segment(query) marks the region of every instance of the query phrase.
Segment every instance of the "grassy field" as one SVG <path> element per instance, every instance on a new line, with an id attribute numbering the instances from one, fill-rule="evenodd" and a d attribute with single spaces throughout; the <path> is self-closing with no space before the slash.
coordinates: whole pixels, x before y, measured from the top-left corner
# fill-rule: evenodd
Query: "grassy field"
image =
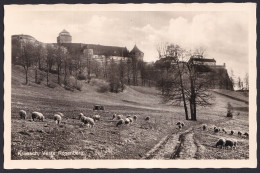
<path id="1" fill-rule="evenodd" d="M 16 66 L 12 70 L 11 127 L 11 152 L 11 158 L 14 159 L 248 159 L 249 155 L 249 151 L 248 138 L 243 138 L 238 136 L 237 131 L 248 132 L 248 113 L 245 109 L 235 110 L 234 115 L 232 119 L 226 117 L 227 107 L 228 102 L 234 107 L 240 107 L 245 108 L 249 106 L 245 103 L 220 94 L 214 93 L 214 104 L 209 107 L 198 107 L 198 121 L 194 122 L 184 120 L 184 112 L 182 107 L 176 106 L 171 106 L 163 104 L 156 88 L 132 87 L 128 87 L 121 93 L 98 93 L 96 86 L 87 83 L 83 83 L 82 91 L 69 91 L 55 84 L 56 76 L 51 76 L 51 81 L 56 88 L 50 88 L 46 86 L 44 79 L 40 85 L 34 84 L 32 80 L 29 85 L 24 85 L 24 75 L 22 69 Z M 130 125 L 116 127 L 117 120 L 111 120 L 114 113 L 126 115 L 138 115 L 138 119 Z M 82 112 L 89 117 L 97 113 L 101 115 L 101 120 L 96 122 L 94 128 L 89 128 L 81 124 L 78 118 L 78 114 Z M 238 147 L 232 150 L 220 149 L 215 147 L 216 141 L 221 137 L 229 138 L 238 140 Z M 32 122 L 30 116 L 33 111 L 38 111 L 43 113 L 46 118 L 44 122 Z M 52 117 L 55 112 L 62 112 L 65 116 L 60 125 L 56 125 Z M 26 110 L 29 116 L 26 120 L 21 120 L 18 114 L 20 109 Z M 94 104 L 101 104 L 105 106 L 105 111 L 95 112 L 92 109 Z M 222 133 L 214 134 L 213 129 L 214 125 L 227 130 L 228 134 Z M 180 131 L 175 124 L 179 121 L 183 121 L 186 125 Z M 208 128 L 205 132 L 201 129 L 202 124 L 207 124 Z M 229 135 L 231 129 L 236 131 L 234 135 Z M 149 121 L 145 121 L 146 116 L 152 117 Z M 225 94 L 233 94 L 235 93 L 225 91 Z M 30 72 L 31 80 L 34 72 Z"/>

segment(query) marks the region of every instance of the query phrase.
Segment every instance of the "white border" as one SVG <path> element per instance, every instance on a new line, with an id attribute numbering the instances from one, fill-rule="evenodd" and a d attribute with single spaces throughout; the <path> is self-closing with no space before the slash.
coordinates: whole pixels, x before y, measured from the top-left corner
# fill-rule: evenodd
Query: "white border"
<path id="1" fill-rule="evenodd" d="M 4 23 L 5 27 L 4 36 L 5 41 L 4 50 L 5 55 L 4 62 L 4 143 L 4 169 L 15 169 L 40 168 L 38 169 L 49 168 L 256 168 L 257 164 L 257 158 L 256 151 L 257 147 L 256 134 L 257 127 L 256 114 L 257 107 L 256 100 L 256 22 L 256 3 L 232 3 L 212 4 L 214 3 L 200 4 L 196 3 L 190 4 L 181 4 L 178 3 L 174 4 L 111 4 L 101 5 L 97 4 L 83 5 L 79 4 L 73 5 L 57 4 L 59 5 L 5 5 L 4 8 L 5 12 Z M 64 11 L 65 8 L 68 11 L 83 11 L 87 9 L 89 11 L 248 11 L 249 31 L 249 84 L 250 88 L 249 103 L 250 108 L 249 111 L 249 131 L 250 135 L 249 148 L 249 160 L 182 160 L 11 160 L 11 118 L 10 114 L 11 110 L 11 44 L 12 26 L 7 18 L 17 10 L 22 11 L 43 11 L 47 10 Z"/>

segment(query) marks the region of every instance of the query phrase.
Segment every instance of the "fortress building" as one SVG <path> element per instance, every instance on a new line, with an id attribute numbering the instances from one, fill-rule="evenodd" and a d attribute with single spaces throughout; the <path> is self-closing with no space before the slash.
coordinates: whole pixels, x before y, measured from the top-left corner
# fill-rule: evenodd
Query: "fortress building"
<path id="1" fill-rule="evenodd" d="M 134 60 L 137 61 L 143 61 L 143 59 L 144 53 L 138 49 L 136 45 L 134 47 L 129 53 L 129 51 L 126 47 L 110 46 L 98 45 L 94 44 L 76 43 L 72 43 L 72 37 L 69 32 L 64 29 L 59 34 L 57 38 L 57 43 L 42 43 L 44 45 L 50 44 L 63 46 L 67 48 L 69 53 L 73 56 L 78 56 L 85 57 L 90 56 L 92 59 L 102 63 L 113 60 L 118 63 L 122 58 L 123 61 L 130 62 Z M 12 38 L 12 45 L 14 45 L 17 43 L 22 40 L 25 41 L 31 41 L 40 43 L 39 41 L 38 41 L 33 37 L 29 35 L 13 35 Z"/>
<path id="2" fill-rule="evenodd" d="M 61 33 L 60 31 L 58 38 L 57 36 L 57 43 L 71 43 L 72 41 L 72 37 L 69 32 L 64 29 Z"/>

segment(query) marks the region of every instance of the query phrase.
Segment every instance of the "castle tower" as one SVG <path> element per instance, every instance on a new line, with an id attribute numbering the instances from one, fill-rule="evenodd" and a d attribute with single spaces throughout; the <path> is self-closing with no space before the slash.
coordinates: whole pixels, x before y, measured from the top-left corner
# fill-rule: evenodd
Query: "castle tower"
<path id="1" fill-rule="evenodd" d="M 133 49 L 130 51 L 129 55 L 131 58 L 135 58 L 136 60 L 143 61 L 143 59 L 144 53 L 138 49 L 136 45 L 135 45 Z"/>
<path id="2" fill-rule="evenodd" d="M 57 43 L 71 43 L 72 39 L 72 38 L 69 32 L 64 29 L 61 33 L 60 31 L 58 38 L 57 36 Z"/>

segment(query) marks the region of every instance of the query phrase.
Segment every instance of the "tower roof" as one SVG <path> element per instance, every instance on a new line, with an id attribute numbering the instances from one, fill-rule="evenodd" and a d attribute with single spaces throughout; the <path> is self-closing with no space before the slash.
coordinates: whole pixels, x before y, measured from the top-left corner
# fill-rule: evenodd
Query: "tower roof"
<path id="1" fill-rule="evenodd" d="M 139 53 L 144 53 L 138 49 L 140 48 L 138 48 L 135 44 L 134 48 L 130 51 L 130 54 Z"/>
<path id="2" fill-rule="evenodd" d="M 64 29 L 58 34 L 60 35 L 64 35 L 71 36 L 69 32 Z"/>

